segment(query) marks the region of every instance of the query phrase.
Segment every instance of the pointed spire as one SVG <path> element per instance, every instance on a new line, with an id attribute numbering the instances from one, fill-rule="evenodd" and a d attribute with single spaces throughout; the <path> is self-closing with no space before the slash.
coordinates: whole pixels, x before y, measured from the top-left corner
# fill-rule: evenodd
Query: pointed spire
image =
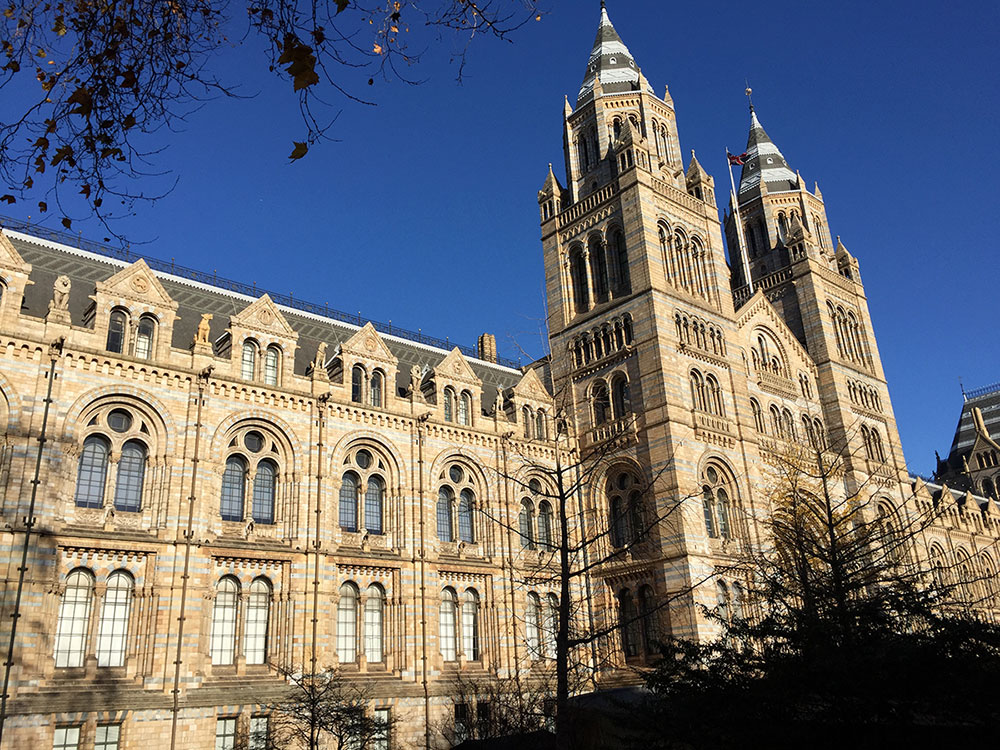
<path id="1" fill-rule="evenodd" d="M 611 22 L 604 1 L 601 5 L 601 18 L 595 42 L 588 62 L 586 74 L 578 96 L 578 106 L 595 90 L 595 83 L 599 83 L 603 92 L 614 93 L 639 90 L 643 88 L 650 93 L 654 93 L 647 83 L 644 85 L 636 62 Z"/>
<path id="2" fill-rule="evenodd" d="M 768 193 L 796 190 L 798 182 L 796 174 L 792 172 L 780 151 L 765 131 L 758 118 L 752 102 L 750 106 L 751 123 L 746 152 L 747 156 L 741 173 L 739 192 L 741 200 L 747 198 L 760 191 L 762 180 Z"/>
<path id="3" fill-rule="evenodd" d="M 688 179 L 698 176 L 708 177 L 707 173 L 697 159 L 694 149 L 691 149 L 691 160 L 687 172 Z"/>
<path id="4" fill-rule="evenodd" d="M 566 95 L 565 98 L 564 112 L 564 116 L 567 118 L 573 114 L 573 109 L 568 100 L 568 95 Z"/>

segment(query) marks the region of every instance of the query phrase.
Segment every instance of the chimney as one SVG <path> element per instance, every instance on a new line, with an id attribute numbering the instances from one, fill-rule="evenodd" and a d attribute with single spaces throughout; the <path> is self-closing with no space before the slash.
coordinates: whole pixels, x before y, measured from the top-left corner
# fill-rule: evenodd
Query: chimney
<path id="1" fill-rule="evenodd" d="M 477 348 L 479 358 L 484 361 L 493 363 L 497 363 L 497 353 L 496 340 L 494 335 L 487 333 L 483 333 L 479 338 Z"/>

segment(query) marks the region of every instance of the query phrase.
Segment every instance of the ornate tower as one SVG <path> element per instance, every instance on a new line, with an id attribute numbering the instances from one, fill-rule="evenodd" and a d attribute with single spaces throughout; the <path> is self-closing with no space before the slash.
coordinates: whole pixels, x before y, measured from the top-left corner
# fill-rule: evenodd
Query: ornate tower
<path id="1" fill-rule="evenodd" d="M 556 401 L 576 426 L 583 456 L 599 456 L 602 467 L 591 483 L 586 500 L 597 529 L 608 529 L 609 546 L 623 549 L 618 562 L 600 568 L 594 591 L 598 608 L 612 613 L 645 596 L 665 597 L 710 573 L 714 565 L 701 509 L 701 475 L 734 478 L 745 473 L 738 437 L 740 431 L 737 402 L 746 401 L 745 386 L 734 382 L 728 345 L 735 331 L 730 277 L 720 230 L 713 181 L 693 156 L 686 170 L 681 158 L 674 104 L 668 92 L 657 96 L 602 5 L 598 32 L 574 107 L 566 100 L 563 125 L 566 184 L 563 188 L 551 167 L 538 195 L 546 273 L 549 330 Z M 642 551 L 630 548 L 626 538 L 638 520 L 622 521 L 625 506 L 640 495 L 645 507 L 631 518 L 666 519 Z M 669 626 L 677 633 L 693 633 L 698 627 L 691 606 L 671 610 Z M 704 403 L 693 403 L 690 382 L 696 371 L 702 379 Z M 716 470 L 708 464 L 723 455 L 730 468 Z"/>
<path id="2" fill-rule="evenodd" d="M 749 139 L 738 191 L 739 215 L 743 222 L 754 292 L 765 295 L 817 365 L 818 388 L 831 447 L 848 452 L 856 486 L 872 481 L 894 491 L 908 477 L 858 263 L 838 238 L 835 246 L 831 241 L 824 202 L 817 184 L 811 193 L 764 129 L 751 104 Z M 742 273 L 741 264 L 733 263 L 734 302 L 738 310 L 751 299 L 751 291 Z M 726 214 L 725 225 L 731 258 L 739 252 L 733 213 Z"/>

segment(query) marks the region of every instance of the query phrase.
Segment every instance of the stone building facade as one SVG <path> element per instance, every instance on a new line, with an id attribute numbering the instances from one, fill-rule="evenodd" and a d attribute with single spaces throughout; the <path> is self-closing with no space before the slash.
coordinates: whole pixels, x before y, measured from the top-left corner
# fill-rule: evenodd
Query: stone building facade
<path id="1" fill-rule="evenodd" d="M 484 334 L 475 353 L 423 342 L 398 332 L 147 260 L 8 229 L 0 235 L 0 509 L 3 538 L 5 634 L 16 606 L 18 625 L 3 748 L 226 748 L 230 736 L 267 720 L 258 707 L 283 684 L 275 669 L 336 668 L 371 691 L 371 707 L 396 722 L 385 747 L 437 747 L 452 716 L 454 675 L 549 674 L 555 580 L 538 572 L 543 549 L 559 523 L 533 470 L 578 456 L 601 456 L 578 499 L 590 528 L 624 549 L 629 505 L 641 487 L 648 513 L 664 515 L 645 544 L 597 566 L 575 594 L 598 623 L 626 622 L 598 644 L 601 681 L 651 656 L 651 622 L 626 613 L 650 612 L 660 633 L 711 638 L 718 628 L 696 607 L 738 599 L 741 582 L 718 572 L 758 538 L 770 465 L 793 446 L 808 445 L 844 455 L 846 488 L 886 515 L 944 508 L 920 554 L 983 571 L 992 597 L 998 505 L 959 487 L 914 480 L 907 471 L 857 260 L 829 231 L 821 192 L 807 190 L 753 114 L 735 213 L 719 224 L 715 183 L 694 157 L 682 162 L 674 101 L 656 94 L 602 8 L 598 35 L 575 106 L 565 103 L 565 188 L 551 168 L 539 196 L 551 347 L 548 360 L 520 369 L 497 362 L 495 340 Z M 29 516 L 32 532 L 20 591 L 21 552 Z M 737 216 L 749 256 L 741 263 Z"/>

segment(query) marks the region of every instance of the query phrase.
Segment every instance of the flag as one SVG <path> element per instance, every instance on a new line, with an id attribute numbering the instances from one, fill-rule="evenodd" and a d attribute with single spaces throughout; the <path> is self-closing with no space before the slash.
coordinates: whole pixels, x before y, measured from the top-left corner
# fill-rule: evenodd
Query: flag
<path id="1" fill-rule="evenodd" d="M 743 166 L 747 157 L 747 153 L 745 152 L 737 156 L 729 153 L 727 149 L 727 154 L 730 166 Z"/>

